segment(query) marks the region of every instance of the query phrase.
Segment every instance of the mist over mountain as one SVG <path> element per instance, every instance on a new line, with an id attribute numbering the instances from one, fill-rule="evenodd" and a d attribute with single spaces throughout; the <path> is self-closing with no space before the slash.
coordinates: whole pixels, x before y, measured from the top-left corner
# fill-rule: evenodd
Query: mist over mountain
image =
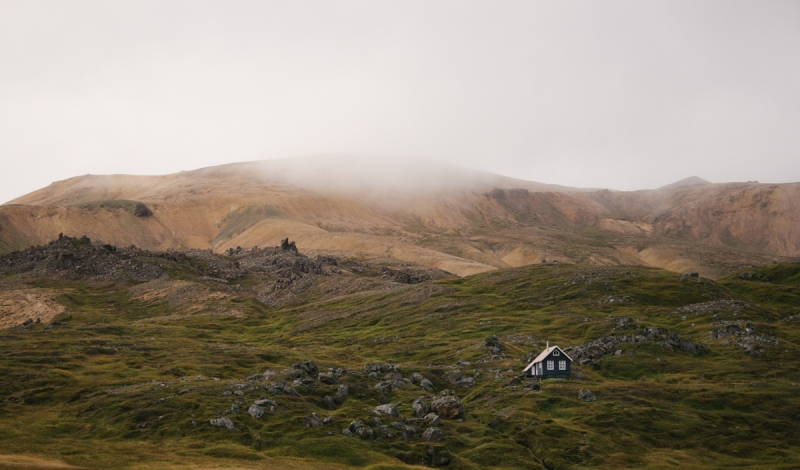
<path id="1" fill-rule="evenodd" d="M 232 247 L 275 246 L 287 235 L 311 252 L 393 259 L 423 264 L 460 275 L 550 261 L 605 265 L 640 264 L 681 272 L 694 270 L 710 276 L 719 276 L 746 265 L 800 255 L 800 184 L 710 183 L 695 176 L 655 190 L 629 192 L 574 188 L 521 180 L 450 165 L 410 160 L 378 160 L 355 156 L 334 155 L 230 164 L 161 176 L 87 175 L 60 181 L 0 206 L 0 249 L 7 251 L 47 242 L 62 233 L 78 236 L 85 235 L 113 244 L 163 250 L 197 248 L 222 252 Z M 137 204 L 147 211 L 136 214 Z"/>

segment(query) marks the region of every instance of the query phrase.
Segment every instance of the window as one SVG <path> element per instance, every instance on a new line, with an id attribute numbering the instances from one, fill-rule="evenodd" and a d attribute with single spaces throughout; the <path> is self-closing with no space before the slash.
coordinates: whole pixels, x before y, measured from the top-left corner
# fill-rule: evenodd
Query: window
<path id="1" fill-rule="evenodd" d="M 560 361 L 559 362 L 559 370 L 566 370 L 566 361 L 562 360 Z"/>
<path id="2" fill-rule="evenodd" d="M 554 361 L 547 361 L 547 370 L 554 370 Z"/>
<path id="3" fill-rule="evenodd" d="M 542 363 L 539 363 L 538 366 L 539 375 L 543 374 L 542 373 Z"/>
<path id="4" fill-rule="evenodd" d="M 555 350 L 553 353 L 553 356 L 559 356 L 560 354 L 559 350 Z"/>

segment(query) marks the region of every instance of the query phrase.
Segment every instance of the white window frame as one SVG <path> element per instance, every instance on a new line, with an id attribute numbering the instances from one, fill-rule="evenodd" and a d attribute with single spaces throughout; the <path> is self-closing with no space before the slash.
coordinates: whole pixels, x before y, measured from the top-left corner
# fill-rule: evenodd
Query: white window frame
<path id="1" fill-rule="evenodd" d="M 559 370 L 564 371 L 566 370 L 566 362 L 565 360 L 561 360 L 560 362 L 559 360 Z"/>
<path id="2" fill-rule="evenodd" d="M 561 353 L 557 350 L 556 350 L 553 352 L 553 356 L 559 356 L 560 354 Z"/>
<path id="3" fill-rule="evenodd" d="M 550 371 L 554 370 L 554 361 L 550 360 L 548 360 L 547 363 L 547 370 Z"/>

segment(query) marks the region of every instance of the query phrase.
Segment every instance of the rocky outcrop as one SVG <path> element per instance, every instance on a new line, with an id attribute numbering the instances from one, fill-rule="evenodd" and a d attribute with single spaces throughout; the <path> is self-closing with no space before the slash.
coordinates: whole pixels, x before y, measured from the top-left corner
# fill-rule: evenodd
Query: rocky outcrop
<path id="1" fill-rule="evenodd" d="M 732 341 L 749 355 L 756 357 L 760 355 L 763 351 L 762 347 L 766 345 L 773 346 L 777 346 L 781 343 L 773 336 L 766 335 L 757 333 L 756 329 L 752 322 L 743 320 L 737 321 L 724 321 L 711 323 L 716 327 L 710 334 L 711 339 L 723 339 L 722 344 L 727 345 Z"/>
<path id="2" fill-rule="evenodd" d="M 453 396 L 443 396 L 445 397 L 440 397 L 433 400 L 430 405 L 430 409 L 440 417 L 443 419 L 457 419 L 461 417 L 464 411 L 463 405 L 460 398 Z"/>
<path id="3" fill-rule="evenodd" d="M 583 402 L 592 402 L 596 400 L 596 398 L 592 392 L 585 388 L 580 390 L 578 396 L 578 400 L 582 401 Z"/>
<path id="4" fill-rule="evenodd" d="M 238 432 L 239 430 L 235 426 L 232 420 L 226 417 L 219 418 L 210 420 L 211 426 L 216 427 L 224 428 L 231 432 Z"/>
<path id="5" fill-rule="evenodd" d="M 662 347 L 672 350 L 676 349 L 689 354 L 703 355 L 708 352 L 704 346 L 685 339 L 672 332 L 655 327 L 643 327 L 638 332 L 620 335 L 611 335 L 592 341 L 587 342 L 582 345 L 569 347 L 564 350 L 577 364 L 591 364 L 608 354 L 613 354 L 617 350 L 616 346 L 622 343 L 639 343 L 649 341 L 657 341 Z"/>

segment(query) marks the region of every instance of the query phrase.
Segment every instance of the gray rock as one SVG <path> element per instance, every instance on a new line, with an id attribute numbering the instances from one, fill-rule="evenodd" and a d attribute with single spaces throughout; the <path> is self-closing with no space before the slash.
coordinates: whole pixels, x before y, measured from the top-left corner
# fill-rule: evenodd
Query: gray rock
<path id="1" fill-rule="evenodd" d="M 387 425 L 380 425 L 378 428 L 378 434 L 382 436 L 382 437 L 389 438 L 393 437 L 392 433 Z"/>
<path id="2" fill-rule="evenodd" d="M 466 377 L 461 379 L 455 384 L 458 386 L 464 388 L 470 388 L 474 387 L 476 383 L 474 378 L 468 377 Z"/>
<path id="3" fill-rule="evenodd" d="M 315 413 L 311 413 L 311 414 L 304 418 L 303 420 L 303 424 L 308 427 L 317 427 L 322 426 L 322 419 L 317 415 Z"/>
<path id="4" fill-rule="evenodd" d="M 319 374 L 319 370 L 316 364 L 307 360 L 306 362 L 296 363 L 292 365 L 292 369 L 301 371 L 307 376 L 316 378 Z"/>
<path id="5" fill-rule="evenodd" d="M 369 374 L 373 372 L 380 373 L 386 373 L 391 372 L 396 370 L 397 366 L 396 364 L 382 363 L 373 363 L 371 364 L 366 364 L 364 367 L 364 372 Z"/>
<path id="6" fill-rule="evenodd" d="M 416 384 L 419 384 L 424 377 L 419 373 L 413 373 L 411 376 L 411 381 Z"/>
<path id="7" fill-rule="evenodd" d="M 379 426 L 383 424 L 380 418 L 373 416 L 374 417 L 370 417 L 369 420 L 370 424 L 374 426 Z"/>
<path id="8" fill-rule="evenodd" d="M 367 440 L 371 440 L 374 436 L 374 432 L 372 428 L 365 426 L 364 427 L 360 427 L 356 429 L 355 434 L 362 439 Z"/>
<path id="9" fill-rule="evenodd" d="M 430 407 L 431 410 L 443 419 L 456 419 L 462 416 L 464 410 L 460 398 L 453 396 L 443 396 L 435 399 L 431 402 Z"/>
<path id="10" fill-rule="evenodd" d="M 330 373 L 323 373 L 318 376 L 319 381 L 325 384 L 332 385 L 337 384 L 339 383 L 339 379 L 334 375 Z"/>
<path id="11" fill-rule="evenodd" d="M 336 408 L 336 403 L 333 398 L 333 397 L 327 395 L 323 398 L 322 403 L 324 407 L 330 410 L 335 410 Z"/>
<path id="12" fill-rule="evenodd" d="M 442 421 L 441 420 L 439 416 L 434 413 L 428 413 L 428 414 L 424 416 L 423 421 L 428 425 L 434 427 L 440 425 Z"/>
<path id="13" fill-rule="evenodd" d="M 440 428 L 434 427 L 430 427 L 423 432 L 422 436 L 422 440 L 428 442 L 439 442 L 443 440 L 443 434 Z"/>
<path id="14" fill-rule="evenodd" d="M 429 413 L 430 409 L 430 405 L 424 400 L 429 397 L 420 397 L 415 400 L 412 404 L 412 408 L 416 417 L 422 417 Z"/>
<path id="15" fill-rule="evenodd" d="M 231 432 L 235 432 L 238 431 L 233 422 L 229 418 L 225 417 L 210 420 L 210 424 L 215 427 L 221 427 L 226 429 Z"/>
<path id="16" fill-rule="evenodd" d="M 348 427 L 349 431 L 355 432 L 357 429 L 366 425 L 363 420 L 357 418 L 357 419 L 353 420 Z"/>
<path id="17" fill-rule="evenodd" d="M 264 411 L 260 406 L 256 405 L 251 405 L 248 410 L 248 414 L 255 419 L 259 419 L 260 418 L 264 415 Z"/>
<path id="18" fill-rule="evenodd" d="M 520 384 L 522 382 L 520 378 L 517 377 L 513 378 L 504 384 L 503 383 L 503 387 L 515 386 Z"/>
<path id="19" fill-rule="evenodd" d="M 238 391 L 234 391 L 233 394 L 237 396 L 244 396 L 244 392 L 237 390 Z"/>
<path id="20" fill-rule="evenodd" d="M 350 437 L 354 434 L 353 433 L 350 429 L 346 428 L 342 430 L 342 434 L 346 436 Z"/>
<path id="21" fill-rule="evenodd" d="M 463 374 L 459 371 L 451 370 L 442 376 L 442 379 L 446 382 L 452 385 L 456 384 L 463 378 Z"/>
<path id="22" fill-rule="evenodd" d="M 232 392 L 230 391 L 226 391 L 221 395 L 226 396 L 231 396 L 232 394 Z"/>
<path id="23" fill-rule="evenodd" d="M 259 399 L 254 402 L 255 405 L 264 406 L 276 406 L 277 404 L 275 401 L 267 399 Z"/>
<path id="24" fill-rule="evenodd" d="M 581 401 L 586 402 L 591 402 L 596 400 L 596 398 L 592 392 L 587 389 L 581 389 L 578 395 L 578 399 Z"/>
<path id="25" fill-rule="evenodd" d="M 402 423 L 396 421 L 391 423 L 391 427 L 400 431 L 408 435 L 408 436 L 412 436 L 416 434 L 416 430 L 414 427 L 406 425 Z"/>
<path id="26" fill-rule="evenodd" d="M 380 416 L 385 415 L 395 417 L 399 417 L 399 411 L 396 405 L 392 404 L 385 404 L 377 406 L 373 411 Z"/>
<path id="27" fill-rule="evenodd" d="M 240 410 L 238 405 L 236 404 L 232 404 L 230 411 L 233 413 L 238 413 Z"/>
<path id="28" fill-rule="evenodd" d="M 419 384 L 420 388 L 424 389 L 430 393 L 435 393 L 435 390 L 431 381 L 426 378 L 422 378 Z"/>
<path id="29" fill-rule="evenodd" d="M 374 388 L 378 390 L 382 393 L 387 395 L 391 393 L 392 389 L 392 385 L 391 383 L 386 381 L 383 381 L 376 384 Z"/>

